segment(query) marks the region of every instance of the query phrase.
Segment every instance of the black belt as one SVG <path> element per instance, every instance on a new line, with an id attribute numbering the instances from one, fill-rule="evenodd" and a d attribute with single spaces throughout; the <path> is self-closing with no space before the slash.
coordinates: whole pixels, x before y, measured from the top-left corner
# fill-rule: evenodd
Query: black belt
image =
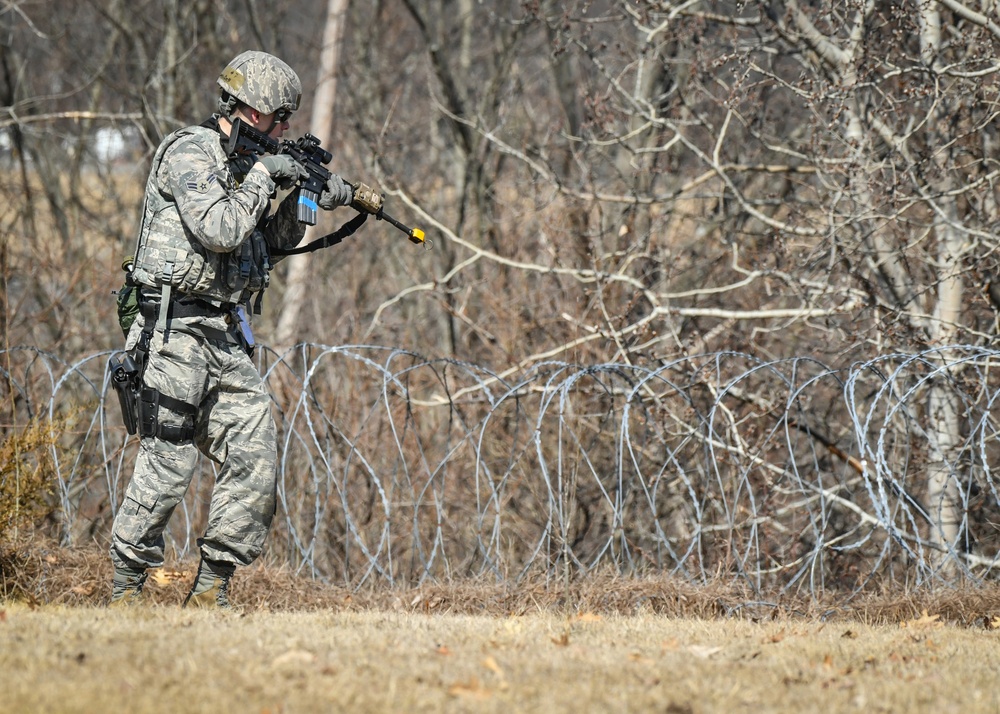
<path id="1" fill-rule="evenodd" d="M 188 295 L 169 300 L 167 320 L 191 317 L 224 317 L 227 325 L 226 330 L 219 330 L 202 325 L 174 325 L 173 329 L 178 331 L 196 335 L 216 342 L 240 346 L 250 353 L 248 347 L 240 338 L 234 325 L 233 316 L 236 306 L 231 304 L 216 305 L 204 299 Z M 159 318 L 160 296 L 145 288 L 140 295 L 140 310 L 151 330 Z"/>
<path id="2" fill-rule="evenodd" d="M 193 296 L 183 296 L 169 301 L 167 318 L 172 319 L 192 317 L 222 317 L 230 313 L 236 307 L 230 304 L 216 305 L 209 301 Z M 160 305 L 158 293 L 143 289 L 140 295 L 140 309 L 147 320 L 155 320 L 159 315 Z"/>

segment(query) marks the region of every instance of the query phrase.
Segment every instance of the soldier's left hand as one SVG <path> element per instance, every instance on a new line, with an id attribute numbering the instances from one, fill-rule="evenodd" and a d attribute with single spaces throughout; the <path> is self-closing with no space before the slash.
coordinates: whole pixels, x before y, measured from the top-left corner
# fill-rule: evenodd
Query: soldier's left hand
<path id="1" fill-rule="evenodd" d="M 259 157 L 258 161 L 269 174 L 274 182 L 282 188 L 288 189 L 298 181 L 309 178 L 309 172 L 297 161 L 286 153 L 276 155 L 267 155 Z"/>
<path id="2" fill-rule="evenodd" d="M 331 174 L 319 199 L 319 206 L 325 210 L 332 210 L 339 206 L 345 206 L 350 204 L 353 198 L 353 188 L 337 174 Z"/>

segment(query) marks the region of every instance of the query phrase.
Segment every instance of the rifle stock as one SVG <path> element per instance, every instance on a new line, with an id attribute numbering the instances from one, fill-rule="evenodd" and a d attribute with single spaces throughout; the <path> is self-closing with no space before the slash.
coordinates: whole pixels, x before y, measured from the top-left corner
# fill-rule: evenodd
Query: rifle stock
<path id="1" fill-rule="evenodd" d="M 228 155 L 253 153 L 258 155 L 265 154 L 278 154 L 280 146 L 277 140 L 260 131 L 238 118 L 233 121 L 226 149 Z"/>

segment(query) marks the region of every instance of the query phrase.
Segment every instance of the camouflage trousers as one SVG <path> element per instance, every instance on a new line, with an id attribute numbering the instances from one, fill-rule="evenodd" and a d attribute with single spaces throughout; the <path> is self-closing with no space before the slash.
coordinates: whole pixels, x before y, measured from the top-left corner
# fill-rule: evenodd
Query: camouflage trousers
<path id="1" fill-rule="evenodd" d="M 164 558 L 164 531 L 176 506 L 182 501 L 194 475 L 200 452 L 219 465 L 210 503 L 207 527 L 198 543 L 203 558 L 238 565 L 248 565 L 260 554 L 276 509 L 276 432 L 263 382 L 250 357 L 240 347 L 183 332 L 184 324 L 174 319 L 165 344 L 161 330 L 154 331 L 143 382 L 167 396 L 198 407 L 194 419 L 194 438 L 186 443 L 174 443 L 150 436 L 141 439 L 135 469 L 113 524 L 111 558 L 116 567 L 139 569 L 162 565 Z M 184 416 L 160 406 L 157 416 L 161 423 L 181 427 Z M 132 327 L 129 344 L 133 345 L 142 320 Z"/>

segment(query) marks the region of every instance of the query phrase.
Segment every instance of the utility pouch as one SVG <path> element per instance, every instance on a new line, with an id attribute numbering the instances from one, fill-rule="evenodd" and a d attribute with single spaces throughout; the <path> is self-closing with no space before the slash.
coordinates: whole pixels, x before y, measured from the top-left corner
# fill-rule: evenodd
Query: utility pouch
<path id="1" fill-rule="evenodd" d="M 140 312 L 139 297 L 139 289 L 132 278 L 133 257 L 129 256 L 122 262 L 122 269 L 126 274 L 124 285 L 121 289 L 115 292 L 116 296 L 118 320 L 123 333 L 127 337 L 129 330 Z"/>
<path id="2" fill-rule="evenodd" d="M 128 434 L 133 435 L 137 433 L 139 422 L 139 396 L 141 378 L 139 366 L 128 351 L 112 355 L 109 361 L 109 368 L 112 378 L 112 384 L 117 394 L 125 426 Z"/>

